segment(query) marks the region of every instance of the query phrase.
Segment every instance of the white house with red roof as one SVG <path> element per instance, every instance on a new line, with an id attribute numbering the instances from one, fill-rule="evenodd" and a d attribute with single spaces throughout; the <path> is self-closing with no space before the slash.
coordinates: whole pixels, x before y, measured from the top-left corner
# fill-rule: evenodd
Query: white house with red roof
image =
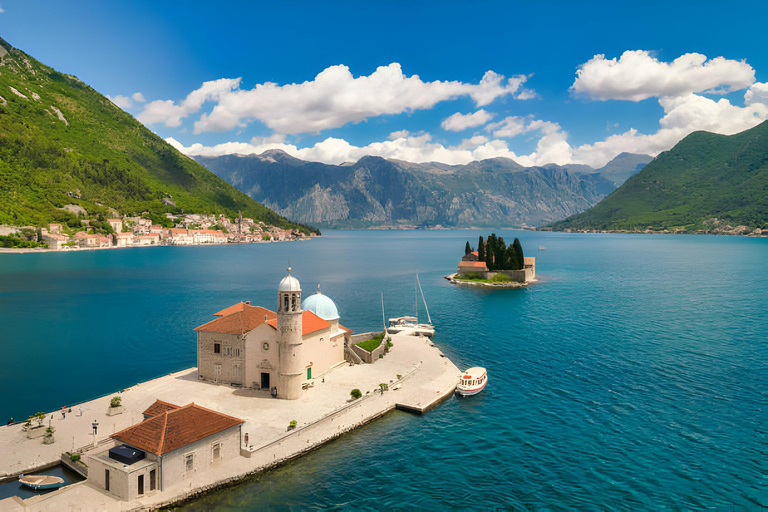
<path id="1" fill-rule="evenodd" d="M 319 291 L 302 302 L 300 282 L 291 275 L 289 267 L 288 274 L 278 285 L 278 306 L 276 312 L 247 302 L 241 302 L 215 313 L 216 319 L 197 327 L 198 373 L 199 379 L 220 384 L 273 391 L 280 398 L 299 399 L 302 391 L 312 384 L 312 380 L 345 362 L 344 349 L 352 331 L 340 324 L 338 311 L 332 300 Z"/>
<path id="2" fill-rule="evenodd" d="M 193 403 L 182 407 L 158 400 L 143 412 L 144 421 L 111 435 L 116 445 L 107 450 L 88 457 L 88 483 L 120 499 L 129 501 L 179 485 L 199 471 L 206 471 L 240 456 L 242 419 L 237 418 L 202 407 Z"/>

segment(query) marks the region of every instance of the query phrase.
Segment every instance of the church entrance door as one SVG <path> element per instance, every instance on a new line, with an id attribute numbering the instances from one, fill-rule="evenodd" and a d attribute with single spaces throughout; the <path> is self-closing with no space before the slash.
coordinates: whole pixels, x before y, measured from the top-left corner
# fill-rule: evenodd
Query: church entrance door
<path id="1" fill-rule="evenodd" d="M 270 389 L 270 374 L 262 371 L 261 376 L 261 389 Z"/>

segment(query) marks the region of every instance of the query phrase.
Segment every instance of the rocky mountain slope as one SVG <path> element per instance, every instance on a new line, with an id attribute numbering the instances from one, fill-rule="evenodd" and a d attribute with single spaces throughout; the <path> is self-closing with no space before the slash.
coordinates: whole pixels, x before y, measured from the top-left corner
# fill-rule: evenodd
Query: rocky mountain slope
<path id="1" fill-rule="evenodd" d="M 310 228 L 295 225 L 236 189 L 172 147 L 96 91 L 73 76 L 61 73 L 45 65 L 0 39 L 0 224 L 43 226 L 52 221 L 78 223 L 78 216 L 74 212 L 91 216 L 109 213 L 111 209 L 123 213 L 149 212 L 153 219 L 164 219 L 164 212 L 184 210 L 189 213 L 224 213 L 232 217 L 240 211 L 248 217 L 285 228 L 293 227 L 308 232 Z"/>
<path id="2" fill-rule="evenodd" d="M 438 163 L 419 164 L 368 156 L 353 164 L 331 165 L 296 159 L 279 150 L 272 150 L 258 155 L 230 155 L 218 157 L 196 157 L 197 161 L 242 191 L 292 220 L 319 226 L 338 227 L 410 226 L 421 227 L 509 227 L 532 226 L 564 218 L 587 209 L 614 190 L 614 184 L 587 166 L 562 167 L 555 165 L 526 168 L 507 158 L 496 158 L 455 166 Z"/>
<path id="3" fill-rule="evenodd" d="M 729 136 L 700 131 L 690 134 L 670 150 L 659 155 L 640 172 L 630 178 L 612 194 L 590 210 L 552 225 L 554 230 L 640 230 L 696 232 L 743 232 L 768 228 L 768 120 L 751 129 Z"/>

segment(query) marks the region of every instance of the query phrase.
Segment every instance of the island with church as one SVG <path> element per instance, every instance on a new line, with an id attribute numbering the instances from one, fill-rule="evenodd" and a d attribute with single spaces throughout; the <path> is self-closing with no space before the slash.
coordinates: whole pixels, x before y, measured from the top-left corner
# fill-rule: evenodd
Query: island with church
<path id="1" fill-rule="evenodd" d="M 524 287 L 536 281 L 536 268 L 535 257 L 525 257 L 520 240 L 516 237 L 511 245 L 507 246 L 503 238 L 492 233 L 485 241 L 481 235 L 478 240 L 477 249 L 473 248 L 468 240 L 465 245 L 464 255 L 459 263 L 457 272 L 446 276 L 450 283 L 498 288 L 515 288 Z"/>
<path id="2" fill-rule="evenodd" d="M 283 463 L 397 409 L 423 414 L 453 394 L 462 373 L 430 339 L 408 331 L 389 333 L 384 329 L 356 334 L 342 324 L 336 303 L 318 290 L 304 299 L 301 284 L 289 269 L 277 286 L 276 310 L 242 301 L 213 313 L 213 319 L 194 329 L 197 366 L 138 384 L 114 393 L 16 424 L 0 427 L 0 481 L 64 467 L 80 475 L 80 480 L 32 497 L 13 496 L 0 500 L 0 510 L 150 510 L 169 506 L 230 484 L 248 476 Z M 43 420 L 57 414 L 56 425 L 46 429 Z"/>

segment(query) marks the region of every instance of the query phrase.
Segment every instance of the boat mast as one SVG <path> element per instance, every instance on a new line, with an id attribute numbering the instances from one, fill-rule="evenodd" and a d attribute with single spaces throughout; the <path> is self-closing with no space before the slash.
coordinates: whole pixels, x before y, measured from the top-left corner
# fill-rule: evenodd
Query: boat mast
<path id="1" fill-rule="evenodd" d="M 418 282 L 418 273 L 416 273 L 416 280 L 414 292 L 415 294 L 415 312 L 416 322 L 418 325 L 418 290 L 417 286 Z"/>
<path id="2" fill-rule="evenodd" d="M 428 322 L 430 325 L 432 324 L 430 315 L 429 314 L 428 307 L 426 301 L 424 297 L 423 291 L 420 284 L 420 280 L 418 278 L 418 273 L 416 277 L 418 288 L 421 293 L 422 299 L 424 302 L 425 309 L 428 317 Z"/>
<path id="3" fill-rule="evenodd" d="M 382 318 L 385 334 L 387 331 L 387 324 L 386 324 L 384 308 L 383 292 L 381 292 L 382 313 Z"/>

